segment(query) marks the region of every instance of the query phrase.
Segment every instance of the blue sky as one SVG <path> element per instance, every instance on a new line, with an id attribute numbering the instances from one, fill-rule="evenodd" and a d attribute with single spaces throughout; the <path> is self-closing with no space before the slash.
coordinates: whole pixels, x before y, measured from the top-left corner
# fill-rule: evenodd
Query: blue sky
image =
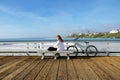
<path id="1" fill-rule="evenodd" d="M 113 29 L 120 29 L 120 0 L 0 0 L 0 38 L 24 38 L 33 37 L 37 38 L 42 37 L 53 37 L 58 34 L 65 36 L 72 33 L 85 33 L 89 31 L 90 32 L 104 32 L 109 31 Z"/>

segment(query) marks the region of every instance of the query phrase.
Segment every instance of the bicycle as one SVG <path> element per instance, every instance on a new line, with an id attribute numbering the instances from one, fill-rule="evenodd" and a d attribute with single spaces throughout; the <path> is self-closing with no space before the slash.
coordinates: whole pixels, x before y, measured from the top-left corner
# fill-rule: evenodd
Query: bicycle
<path id="1" fill-rule="evenodd" d="M 96 56 L 98 51 L 98 49 L 93 45 L 89 45 L 89 42 L 88 41 L 84 41 L 86 45 L 87 46 L 81 45 L 83 44 L 78 43 L 78 39 L 80 38 L 76 38 L 75 40 L 74 38 L 74 44 L 69 46 L 68 48 L 67 46 L 67 50 L 74 51 L 75 54 L 76 52 L 75 56 L 79 55 L 78 54 L 78 53 L 82 53 L 87 55 L 88 56 Z M 81 51 L 80 52 L 80 50 L 81 50 Z"/>

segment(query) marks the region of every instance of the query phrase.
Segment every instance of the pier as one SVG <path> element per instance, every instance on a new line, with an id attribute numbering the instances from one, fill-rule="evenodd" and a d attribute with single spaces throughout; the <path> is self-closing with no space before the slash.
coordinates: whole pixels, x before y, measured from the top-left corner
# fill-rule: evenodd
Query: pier
<path id="1" fill-rule="evenodd" d="M 66 57 L 62 57 L 57 60 L 55 60 L 51 57 L 47 57 L 43 60 L 42 61 L 40 56 L 30 56 L 32 57 L 24 56 L 1 56 L 0 59 L 0 80 L 120 80 L 120 57 L 82 57 L 73 57 L 69 60 L 66 60 Z"/>

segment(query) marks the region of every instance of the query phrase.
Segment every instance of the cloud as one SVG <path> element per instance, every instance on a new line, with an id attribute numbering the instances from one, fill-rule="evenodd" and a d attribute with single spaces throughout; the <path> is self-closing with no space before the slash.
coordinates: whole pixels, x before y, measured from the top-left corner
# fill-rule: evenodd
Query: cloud
<path id="1" fill-rule="evenodd" d="M 30 12 L 25 12 L 17 10 L 14 10 L 6 6 L 4 6 L 0 5 L 0 11 L 7 14 L 18 17 L 28 18 L 42 21 L 47 21 L 47 18 L 43 17 L 40 16 L 34 13 Z"/>
<path id="2" fill-rule="evenodd" d="M 0 10 L 1 12 L 9 14 L 14 16 L 18 16 L 19 15 L 15 13 L 17 12 L 11 10 L 7 7 L 3 6 L 0 5 Z"/>
<path id="3" fill-rule="evenodd" d="M 31 12 L 19 12 L 18 14 L 22 17 L 24 17 L 34 19 L 42 21 L 48 21 L 48 19 L 44 17 L 42 17 L 38 15 Z"/>
<path id="4" fill-rule="evenodd" d="M 70 26 L 74 24 L 74 21 L 73 14 L 71 14 L 65 11 L 59 11 L 55 13 L 55 14 L 48 17 L 47 16 L 48 20 L 49 26 L 54 26 L 52 27 L 57 26 L 55 27 L 64 26 L 65 27 Z"/>

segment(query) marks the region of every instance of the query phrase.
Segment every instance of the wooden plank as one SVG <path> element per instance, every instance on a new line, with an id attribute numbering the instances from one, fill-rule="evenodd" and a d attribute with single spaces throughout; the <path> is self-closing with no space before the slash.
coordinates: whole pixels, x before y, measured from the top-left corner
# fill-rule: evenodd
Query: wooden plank
<path id="1" fill-rule="evenodd" d="M 21 72 L 33 62 L 36 58 L 32 57 L 28 57 L 28 59 L 24 61 L 27 63 L 21 67 L 20 68 L 16 70 L 12 73 L 8 75 L 4 78 L 2 79 L 5 80 L 10 80 Z"/>
<path id="2" fill-rule="evenodd" d="M 67 69 L 68 75 L 67 73 L 68 77 L 68 80 L 79 80 L 76 72 L 75 67 L 73 63 L 73 60 L 68 60 L 67 63 Z"/>
<path id="3" fill-rule="evenodd" d="M 9 60 L 11 62 L 9 62 L 4 65 L 0 66 L 0 73 L 1 73 L 15 65 L 21 61 L 17 58 L 13 58 L 11 61 Z"/>
<path id="4" fill-rule="evenodd" d="M 109 75 L 109 77 L 113 80 L 120 80 L 120 76 L 116 75 L 116 71 L 115 73 L 114 70 L 110 70 L 109 68 L 110 67 L 105 65 L 109 65 L 105 62 L 104 62 L 103 58 L 106 58 L 104 57 L 100 58 L 102 57 L 96 59 L 99 61 L 94 61 L 93 59 L 94 64 L 95 62 L 97 66 L 98 64 L 98 66 L 102 71 L 108 75 Z"/>
<path id="5" fill-rule="evenodd" d="M 30 65 L 31 66 L 29 66 L 20 73 L 13 78 L 13 80 L 23 80 L 26 75 L 29 75 L 29 72 L 32 71 L 33 68 L 40 62 L 40 58 L 39 57 L 35 57 L 38 58 L 34 60 Z"/>
<path id="6" fill-rule="evenodd" d="M 104 61 L 102 62 L 107 68 L 108 69 L 112 71 L 112 73 L 115 73 L 116 74 L 116 76 L 120 76 L 120 70 L 114 66 L 112 65 L 112 63 L 115 63 L 116 61 L 114 61 L 112 62 L 112 61 L 111 62 L 109 61 L 110 59 L 109 59 L 110 57 L 108 58 L 108 57 L 103 58 L 102 60 Z M 112 57 L 111 57 L 112 58 Z M 120 67 L 120 66 L 119 67 Z"/>
<path id="7" fill-rule="evenodd" d="M 6 56 L 0 56 L 0 60 L 4 59 Z"/>
<path id="8" fill-rule="evenodd" d="M 120 56 L 116 56 L 114 57 L 110 58 L 114 60 L 118 62 L 119 62 L 120 65 Z"/>
<path id="9" fill-rule="evenodd" d="M 76 60 L 75 59 L 74 64 L 76 68 L 77 74 L 80 76 L 78 76 L 80 80 L 99 80 L 99 78 L 94 72 L 85 62 L 85 60 L 89 60 L 89 58 L 85 57 L 82 58 L 81 56 L 80 60 Z"/>
<path id="10" fill-rule="evenodd" d="M 46 78 L 46 80 L 56 80 L 57 79 L 57 75 L 59 66 L 59 60 L 55 60 L 48 74 Z"/>
<path id="11" fill-rule="evenodd" d="M 113 58 L 115 57 L 109 58 L 111 57 L 106 57 L 106 59 L 109 59 L 105 61 L 108 63 L 109 63 L 109 65 L 117 69 L 118 69 L 119 72 L 120 70 L 120 60 L 119 62 L 116 58 L 118 57 Z"/>
<path id="12" fill-rule="evenodd" d="M 3 58 L 1 55 L 0 58 Z"/>
<path id="13" fill-rule="evenodd" d="M 35 79 L 36 80 L 45 80 L 47 75 L 49 72 L 51 68 L 54 61 L 53 59 L 49 59 L 49 60 L 46 64 L 42 69 Z"/>
<path id="14" fill-rule="evenodd" d="M 36 57 L 22 57 L 18 56 L 20 57 L 6 57 L 2 58 L 1 56 L 0 65 L 1 69 L 0 71 L 2 71 L 0 74 L 0 80 L 12 80 L 10 79 L 19 80 L 120 80 L 120 57 L 79 57 L 69 60 L 64 59 L 62 58 L 57 60 L 49 59 L 41 60 L 40 58 Z"/>
<path id="15" fill-rule="evenodd" d="M 101 63 L 100 62 L 95 59 L 97 58 L 91 58 L 94 60 L 89 59 L 89 61 L 87 61 L 87 63 L 94 72 L 99 78 L 101 80 L 112 80 L 112 77 L 106 73 L 101 69 L 100 70 L 99 66 L 97 66 L 94 62 L 93 64 L 93 60 L 99 62 L 100 65 Z"/>
<path id="16" fill-rule="evenodd" d="M 117 56 L 116 59 L 118 59 L 120 62 L 120 56 Z"/>
<path id="17" fill-rule="evenodd" d="M 0 67 L 5 64 L 8 63 L 13 60 L 14 59 L 18 57 L 11 58 L 13 57 L 7 57 L 9 56 L 5 57 L 1 59 L 0 60 Z M 9 61 L 9 62 L 8 62 L 8 61 Z"/>
<path id="18" fill-rule="evenodd" d="M 60 61 L 59 70 L 58 68 L 58 73 L 57 80 L 67 80 L 67 68 L 66 59 L 61 59 Z"/>
<path id="19" fill-rule="evenodd" d="M 82 66 L 80 66 L 81 64 L 80 59 L 73 59 L 73 64 L 75 68 L 76 74 L 78 78 L 78 80 L 84 80 L 82 79 L 87 80 L 88 79 L 86 75 L 84 76 L 85 73 Z"/>
<path id="20" fill-rule="evenodd" d="M 7 63 L 9 63 L 10 61 L 12 61 L 13 58 L 12 57 L 9 57 L 7 56 L 7 57 L 4 57 L 0 59 L 0 67 L 1 67 Z M 9 61 L 9 62 L 8 62 Z"/>
<path id="21" fill-rule="evenodd" d="M 40 64 L 39 62 L 38 65 L 25 77 L 24 80 L 35 80 L 35 79 L 38 74 L 42 69 L 42 67 L 43 69 L 45 65 L 48 60 L 46 59 L 44 60 L 40 60 Z"/>
<path id="22" fill-rule="evenodd" d="M 4 78 L 4 77 L 8 75 L 19 68 L 25 64 L 24 60 L 28 58 L 26 57 L 21 58 L 23 59 L 19 58 L 19 61 L 21 61 L 17 64 L 16 64 L 10 68 L 5 71 L 1 73 L 0 74 L 0 80 Z M 13 64 L 14 64 L 14 63 L 13 62 Z"/>

